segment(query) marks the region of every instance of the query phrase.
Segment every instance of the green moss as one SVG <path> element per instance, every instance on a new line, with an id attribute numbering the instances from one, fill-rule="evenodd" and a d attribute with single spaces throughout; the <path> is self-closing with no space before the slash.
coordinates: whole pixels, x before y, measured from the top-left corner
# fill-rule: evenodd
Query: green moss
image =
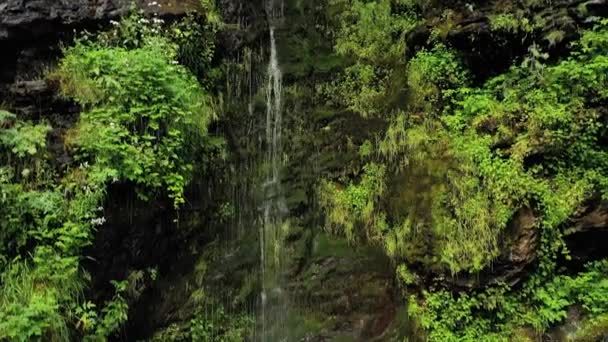
<path id="1" fill-rule="evenodd" d="M 356 339 L 353 336 L 345 334 L 343 334 L 331 338 L 330 342 L 352 342 Z"/>
<path id="2" fill-rule="evenodd" d="M 603 315 L 597 316 L 583 321 L 579 329 L 569 336 L 569 340 L 577 342 L 592 342 L 602 340 L 600 339 L 605 338 L 608 333 L 608 313 Z"/>
<path id="3" fill-rule="evenodd" d="M 291 314 L 288 316 L 287 327 L 291 339 L 295 341 L 300 340 L 308 336 L 317 334 L 326 329 L 331 325 L 331 320 L 312 312 L 300 310 L 296 313 Z"/>
<path id="4" fill-rule="evenodd" d="M 312 258 L 337 257 L 351 257 L 355 256 L 355 250 L 349 245 L 348 241 L 342 239 L 338 239 L 331 237 L 324 233 L 318 233 L 313 242 L 312 254 Z"/>
<path id="5" fill-rule="evenodd" d="M 329 120 L 335 118 L 338 114 L 334 109 L 326 107 L 316 107 L 313 112 L 312 114 L 315 121 L 322 121 Z"/>

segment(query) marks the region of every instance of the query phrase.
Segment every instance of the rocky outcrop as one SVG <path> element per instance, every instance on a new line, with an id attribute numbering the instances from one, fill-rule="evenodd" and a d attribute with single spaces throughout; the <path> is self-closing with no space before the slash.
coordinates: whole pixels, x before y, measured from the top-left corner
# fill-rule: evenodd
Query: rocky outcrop
<path id="1" fill-rule="evenodd" d="M 129 10 L 132 0 L 6 0 L 0 7 L 0 41 L 25 41 L 55 33 L 71 28 L 81 28 L 96 22 L 106 21 L 119 16 Z M 179 15 L 188 10 L 197 8 L 196 1 L 169 1 L 165 0 L 147 1 L 138 0 L 136 4 L 147 11 L 157 13 L 161 15 Z"/>
<path id="2" fill-rule="evenodd" d="M 522 208 L 517 212 L 503 236 L 501 255 L 484 271 L 473 276 L 466 274 L 457 274 L 451 282 L 456 289 L 472 289 L 490 284 L 505 283 L 513 286 L 525 279 L 537 259 L 540 240 L 539 219 L 530 208 Z M 608 240 L 608 202 L 595 197 L 579 209 L 567 224 L 569 228 L 565 229 L 564 238 L 570 253 L 570 260 L 564 260 L 565 265 L 572 268 L 581 268 L 586 262 L 608 257 L 608 252 L 605 247 Z"/>
<path id="3" fill-rule="evenodd" d="M 557 0 L 533 9 L 533 13 L 526 12 L 530 7 L 520 8 L 519 2 L 508 0 L 506 1 L 436 1 L 435 5 L 427 6 L 426 20 L 424 24 L 414 31 L 408 39 L 410 49 L 408 53 L 413 53 L 428 44 L 430 37 L 434 34 L 439 34 L 454 48 L 458 50 L 466 66 L 475 73 L 478 81 L 482 81 L 507 69 L 527 54 L 529 46 L 536 44 L 544 51 L 548 51 L 553 55 L 563 55 L 569 43 L 576 39 L 580 28 L 592 27 L 600 17 L 608 15 L 608 0 Z M 519 18 L 513 17 L 512 27 L 492 28 L 492 21 L 495 16 L 503 12 L 512 14 L 519 10 Z M 527 20 L 527 27 L 519 26 L 518 20 Z"/>
<path id="4" fill-rule="evenodd" d="M 573 220 L 574 226 L 566 231 L 566 235 L 601 230 L 608 230 L 608 201 L 594 201 L 591 203 L 581 208 L 576 216 Z"/>
<path id="5" fill-rule="evenodd" d="M 467 273 L 457 274 L 451 282 L 454 289 L 471 289 L 497 283 L 505 283 L 512 286 L 523 280 L 528 273 L 529 268 L 537 259 L 537 253 L 540 240 L 539 219 L 530 208 L 524 207 L 516 213 L 505 231 L 502 238 L 501 245 L 501 254 L 492 264 L 479 274 L 471 274 Z"/>
<path id="6" fill-rule="evenodd" d="M 122 0 L 87 0 L 65 1 L 43 0 L 32 1 L 16 0 L 10 0 L 0 5 L 0 38 L 4 41 L 25 41 L 55 33 L 61 28 L 82 26 L 84 23 L 116 17 L 127 9 L 130 1 Z"/>
<path id="7" fill-rule="evenodd" d="M 223 50 L 223 55 L 229 55 L 237 53 L 244 46 L 260 40 L 262 37 L 266 38 L 267 25 L 264 0 L 219 0 L 218 5 L 224 21 L 227 25 L 226 30 L 220 33 L 221 46 Z"/>
<path id="8" fill-rule="evenodd" d="M 567 263 L 569 267 L 579 268 L 587 262 L 608 257 L 608 249 L 605 248 L 608 241 L 608 201 L 601 201 L 598 197 L 579 209 L 579 211 L 571 221 L 571 227 L 565 231 L 565 240 L 571 254 L 571 260 Z"/>
<path id="9" fill-rule="evenodd" d="M 506 232 L 502 255 L 498 259 L 492 270 L 492 282 L 509 282 L 511 286 L 520 281 L 525 272 L 526 267 L 536 261 L 537 251 L 540 241 L 539 220 L 531 209 L 527 208 L 521 208 L 515 215 Z"/>
<path id="10" fill-rule="evenodd" d="M 331 341 L 341 339 L 351 341 L 378 341 L 403 340 L 403 336 L 410 336 L 410 341 L 415 341 L 407 326 L 408 322 L 403 305 L 397 299 L 397 290 L 395 286 L 391 263 L 382 250 L 370 246 L 355 248 L 342 239 L 321 233 L 302 238 L 310 241 L 295 255 L 302 254 L 304 262 L 301 267 L 291 268 L 289 279 L 289 290 L 298 309 L 293 320 L 298 324 L 289 327 L 289 331 L 297 331 L 301 341 Z"/>

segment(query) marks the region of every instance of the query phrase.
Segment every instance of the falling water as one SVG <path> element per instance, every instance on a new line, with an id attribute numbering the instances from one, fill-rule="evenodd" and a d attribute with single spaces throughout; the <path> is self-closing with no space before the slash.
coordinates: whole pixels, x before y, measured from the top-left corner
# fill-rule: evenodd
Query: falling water
<path id="1" fill-rule="evenodd" d="M 272 0 L 267 9 L 271 19 L 270 32 L 270 57 L 267 72 L 266 97 L 265 154 L 265 174 L 263 186 L 264 193 L 263 212 L 263 218 L 259 233 L 260 249 L 260 262 L 262 290 L 260 296 L 260 308 L 258 314 L 259 340 L 264 342 L 271 341 L 283 341 L 287 340 L 285 325 L 288 307 L 285 292 L 282 286 L 281 273 L 283 258 L 283 241 L 287 228 L 287 223 L 285 219 L 286 206 L 281 186 L 280 174 L 282 163 L 282 75 L 278 61 L 274 22 L 276 17 L 282 13 L 282 5 L 278 10 Z"/>

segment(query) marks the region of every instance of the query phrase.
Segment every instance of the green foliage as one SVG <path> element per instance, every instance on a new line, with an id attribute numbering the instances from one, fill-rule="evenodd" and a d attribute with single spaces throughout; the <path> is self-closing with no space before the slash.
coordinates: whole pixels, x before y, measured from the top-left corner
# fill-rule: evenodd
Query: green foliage
<path id="1" fill-rule="evenodd" d="M 383 166 L 372 163 L 365 166 L 361 180 L 359 184 L 352 183 L 344 189 L 340 188 L 333 183 L 325 181 L 322 182 L 319 188 L 319 199 L 321 207 L 326 211 L 327 217 L 327 228 L 332 232 L 337 233 L 342 232 L 350 241 L 356 238 L 355 226 L 363 222 L 368 229 L 366 231 L 369 237 L 375 234 L 375 229 L 382 225 L 382 219 L 374 215 L 374 207 L 375 203 L 385 190 L 384 180 L 385 170 Z"/>
<path id="2" fill-rule="evenodd" d="M 409 62 L 407 76 L 407 84 L 410 89 L 411 97 L 411 101 L 410 106 L 430 112 L 435 108 L 442 108 L 442 98 L 451 89 L 457 89 L 466 85 L 467 81 L 467 73 L 464 71 L 455 54 L 442 45 L 438 45 L 431 51 L 422 50 Z"/>
<path id="3" fill-rule="evenodd" d="M 561 322 L 566 316 L 567 308 L 574 304 L 581 305 L 587 314 L 600 317 L 608 312 L 608 280 L 606 276 L 608 269 L 608 261 L 602 260 L 588 265 L 586 270 L 575 276 L 556 276 L 547 283 L 534 288 L 528 288 L 518 292 L 509 292 L 508 286 L 492 287 L 487 289 L 482 293 L 469 295 L 465 293 L 455 296 L 445 291 L 424 294 L 425 301 L 423 305 L 418 304 L 415 297 L 411 297 L 409 309 L 410 314 L 420 321 L 423 327 L 430 332 L 429 341 L 512 341 L 518 332 L 517 328 L 521 326 L 531 326 L 537 331 L 543 331 L 555 323 Z"/>
<path id="4" fill-rule="evenodd" d="M 0 291 L 0 338 L 16 341 L 26 341 L 36 338 L 45 338 L 52 341 L 61 341 L 68 340 L 69 332 L 69 317 L 64 316 L 60 305 L 62 301 L 71 296 L 79 294 L 82 290 L 82 282 L 73 274 L 65 274 L 60 283 L 56 280 L 45 277 L 27 264 L 22 262 L 13 262 L 2 274 L 2 287 Z"/>
<path id="5" fill-rule="evenodd" d="M 320 203 L 326 214 L 326 224 L 332 232 L 342 233 L 350 238 L 364 236 L 381 244 L 389 255 L 398 262 L 397 277 L 405 287 L 418 283 L 410 265 L 420 265 L 444 278 L 444 273 L 478 272 L 488 268 L 506 248 L 503 237 L 516 214 L 525 210 L 533 213 L 540 236 L 538 271 L 519 289 L 494 285 L 475 293 L 463 292 L 455 294 L 437 288 L 423 294 L 423 302 L 412 299 L 411 312 L 428 332 L 430 341 L 509 341 L 525 338 L 521 329 L 528 328 L 537 333 L 563 321 L 570 306 L 582 306 L 589 320 L 606 314 L 606 260 L 591 264 L 585 271 L 575 275 L 563 275 L 557 267 L 557 257 L 570 258 L 563 238 L 572 217 L 583 204 L 600 194 L 606 198 L 608 172 L 604 107 L 608 99 L 608 58 L 608 21 L 602 21 L 596 28 L 583 32 L 570 56 L 547 66 L 548 56 L 533 45 L 523 62 L 477 88 L 469 88 L 466 73 L 460 66 L 455 54 L 443 46 L 421 51 L 408 64 L 408 104 L 393 117 L 382 139 L 374 146 L 380 159 L 373 163 L 384 171 L 374 187 L 383 191 L 365 191 L 364 182 L 342 181 L 345 186 L 325 181 L 321 184 Z M 515 28 L 511 17 L 505 15 L 494 22 L 496 29 L 529 33 L 537 29 L 532 21 L 519 20 Z M 374 155 L 366 145 L 361 157 L 367 159 Z M 378 92 L 379 99 L 387 100 L 387 95 Z"/>
<path id="6" fill-rule="evenodd" d="M 87 302 L 76 308 L 75 313 L 79 318 L 77 325 L 84 333 L 84 340 L 89 341 L 102 341 L 106 340 L 126 322 L 128 318 L 128 304 L 125 296 L 128 286 L 128 281 L 112 281 L 112 284 L 115 288 L 115 294 L 112 300 L 107 303 L 101 310 L 101 318 L 97 313 L 95 303 Z"/>
<path id="7" fill-rule="evenodd" d="M 49 174 L 45 158 L 46 136 L 51 127 L 45 124 L 39 125 L 17 120 L 15 116 L 6 112 L 0 112 L 0 161 L 4 164 L 0 169 L 0 214 L 2 218 L 0 222 L 0 269 L 19 253 L 35 236 L 55 223 L 54 216 L 60 210 L 63 200 L 60 194 L 50 189 L 35 189 L 36 185 L 48 182 Z"/>
<path id="8" fill-rule="evenodd" d="M 333 0 L 329 2 L 330 13 L 337 13 L 334 17 L 336 30 L 335 37 L 335 49 L 337 54 L 352 60 L 352 65 L 346 67 L 340 78 L 322 88 L 325 93 L 336 102 L 365 117 L 378 116 L 386 105 L 382 100 L 386 98 L 394 84 L 398 69 L 403 66 L 402 57 L 405 52 L 405 35 L 417 25 L 417 18 L 415 12 L 415 6 L 411 1 L 395 0 L 361 1 Z"/>
<path id="9" fill-rule="evenodd" d="M 358 63 L 345 69 L 341 78 L 322 88 L 322 91 L 328 94 L 337 103 L 346 105 L 351 110 L 365 117 L 372 117 L 379 114 L 378 109 L 382 105 L 379 101 L 385 97 L 390 77 L 389 71 L 365 64 Z"/>
<path id="10" fill-rule="evenodd" d="M 254 323 L 252 317 L 245 315 L 228 315 L 220 305 L 210 316 L 199 313 L 190 321 L 190 332 L 192 341 L 203 342 L 209 342 L 213 341 L 224 342 L 238 342 L 246 339 L 251 328 Z"/>
<path id="11" fill-rule="evenodd" d="M 254 329 L 255 320 L 252 316 L 240 313 L 226 313 L 223 306 L 219 306 L 208 304 L 210 307 L 203 306 L 196 308 L 195 313 L 189 321 L 174 323 L 159 332 L 155 333 L 151 340 L 155 342 L 189 341 L 198 342 L 237 342 L 246 340 L 251 338 L 251 333 Z"/>
<path id="12" fill-rule="evenodd" d="M 362 1 L 331 0 L 330 6 L 339 7 L 339 29 L 336 41 L 336 50 L 339 54 L 353 56 L 357 61 L 378 63 L 390 62 L 395 58 L 401 56 L 405 49 L 405 43 L 404 34 L 411 30 L 417 21 L 408 5 L 400 8 L 395 5 L 403 5 L 404 1 L 394 0 Z M 395 41 L 394 36 L 400 37 Z"/>
<path id="13" fill-rule="evenodd" d="M 512 33 L 531 33 L 544 27 L 544 23 L 540 17 L 535 17 L 532 19 L 525 17 L 522 12 L 517 12 L 516 14 L 510 13 L 506 13 L 490 16 L 490 26 L 493 31 L 504 31 Z"/>
<path id="14" fill-rule="evenodd" d="M 7 238 L 9 249 L 5 251 L 13 260 L 9 261 L 3 272 L 0 295 L 3 299 L 0 308 L 0 315 L 5 326 L 0 331 L 0 338 L 12 338 L 26 340 L 41 338 L 52 340 L 65 340 L 68 333 L 77 301 L 82 297 L 83 279 L 79 266 L 81 249 L 91 244 L 93 226 L 104 219 L 96 216 L 104 194 L 103 186 L 87 177 L 88 168 L 83 167 L 64 179 L 60 185 L 44 184 L 38 185 L 41 189 L 20 193 L 21 188 L 13 183 L 2 184 L 2 192 L 9 195 L 8 201 L 12 205 L 3 209 L 3 222 L 7 222 L 7 231 L 11 233 Z M 82 177 L 80 182 L 76 181 L 75 173 L 81 174 L 78 178 Z M 32 252 L 24 248 L 34 244 Z M 7 188 L 16 190 L 7 193 Z M 91 175 L 96 172 L 92 168 Z"/>
<path id="15" fill-rule="evenodd" d="M 78 125 L 71 131 L 68 143 L 82 159 L 93 162 L 116 173 L 116 178 L 129 180 L 140 186 L 142 198 L 151 189 L 166 188 L 177 207 L 184 202 L 183 189 L 189 178 L 193 165 L 182 162 L 183 158 L 206 132 L 207 126 L 214 116 L 210 98 L 206 95 L 196 81 L 183 67 L 172 63 L 174 56 L 169 46 L 163 40 L 152 40 L 144 47 L 131 50 L 101 47 L 94 44 L 80 43 L 66 51 L 65 56 L 55 76 L 61 83 L 64 94 L 73 98 L 87 109 L 81 116 Z"/>
<path id="16" fill-rule="evenodd" d="M 46 135 L 52 128 L 47 125 L 37 125 L 20 121 L 14 121 L 16 116 L 5 111 L 0 111 L 0 146 L 8 149 L 19 158 L 23 158 L 27 156 L 33 156 L 46 147 Z"/>
<path id="17" fill-rule="evenodd" d="M 207 126 L 215 117 L 210 96 L 205 93 L 194 76 L 176 61 L 175 45 L 163 37 L 162 20 L 146 19 L 138 12 L 115 24 L 113 29 L 96 37 L 86 36 L 66 51 L 58 69 L 50 76 L 58 81 L 64 95 L 76 101 L 83 109 L 76 126 L 71 128 L 65 137 L 66 150 L 72 153 L 75 161 L 65 169 L 55 171 L 47 160 L 46 135 L 52 128 L 45 123 L 25 122 L 4 111 L 0 111 L 0 283 L 0 340 L 28 341 L 32 340 L 65 341 L 77 336 L 87 340 L 107 340 L 127 321 L 128 297 L 136 296 L 139 290 L 131 290 L 131 281 L 140 281 L 141 277 L 113 283 L 116 288 L 115 297 L 100 307 L 84 299 L 84 289 L 89 276 L 80 268 L 84 248 L 92 244 L 94 231 L 105 222 L 102 205 L 106 198 L 106 187 L 111 182 L 130 182 L 136 185 L 143 198 L 161 192 L 167 193 L 176 207 L 184 203 L 183 192 L 193 169 L 193 163 L 184 160 L 201 160 L 198 151 L 208 152 L 221 145 L 207 136 Z"/>
<path id="18" fill-rule="evenodd" d="M 450 141 L 450 153 L 458 162 L 458 172 L 447 178 L 457 187 L 452 187 L 444 196 L 465 199 L 458 202 L 442 202 L 437 206 L 451 211 L 436 218 L 456 216 L 439 234 L 455 242 L 446 246 L 447 258 L 443 259 L 453 271 L 462 267 L 475 270 L 487 264 L 496 255 L 498 244 L 482 242 L 496 240 L 516 210 L 532 206 L 540 219 L 541 240 L 539 270 L 521 290 L 515 291 L 506 286 L 489 288 L 478 294 L 461 293 L 457 296 L 443 291 L 425 293 L 423 307 L 415 303 L 411 306 L 412 312 L 429 332 L 429 340 L 436 341 L 513 340 L 521 327 L 530 327 L 539 333 L 564 320 L 568 307 L 579 304 L 590 317 L 602 317 L 608 309 L 606 302 L 606 259 L 588 265 L 587 270 L 576 275 L 559 275 L 555 260 L 561 254 L 568 256 L 562 237 L 569 219 L 584 202 L 599 192 L 605 192 L 604 184 L 608 170 L 603 142 L 606 136 L 598 115 L 598 106 L 605 104 L 608 81 L 604 76 L 608 70 L 604 40 L 608 33 L 605 23 L 593 30 L 584 33 L 572 56 L 552 66 L 527 62 L 490 81 L 481 89 L 462 88 L 456 96 L 456 106 L 444 112 L 443 118 Z M 449 235 L 460 231 L 475 232 L 472 236 Z M 468 221 L 467 229 L 450 230 Z M 479 247 L 477 251 L 467 247 L 470 240 Z M 478 220 L 485 217 L 493 219 L 486 224 Z M 462 177 L 465 170 L 472 172 L 471 176 Z M 462 259 L 468 255 L 479 259 Z"/>
<path id="19" fill-rule="evenodd" d="M 220 28 L 221 22 L 214 16 L 201 17 L 195 14 L 188 14 L 184 19 L 174 23 L 168 32 L 170 40 L 177 46 L 176 57 L 178 61 L 194 74 L 206 89 L 211 89 L 213 85 L 218 84 L 219 70 L 212 67 L 212 62 L 216 49 L 216 34 Z M 211 11 L 207 13 L 215 13 L 215 11 Z"/>
<path id="20" fill-rule="evenodd" d="M 399 280 L 401 285 L 408 286 L 413 285 L 418 281 L 418 277 L 415 273 L 410 271 L 405 264 L 400 264 L 397 268 L 397 279 Z"/>
<path id="21" fill-rule="evenodd" d="M 388 157 L 389 165 L 399 164 L 398 174 L 416 178 L 421 168 L 428 175 L 435 175 L 432 187 L 405 189 L 403 193 L 424 191 L 432 196 L 431 217 L 405 216 L 411 223 L 422 222 L 433 231 L 433 251 L 452 272 L 467 270 L 477 271 L 485 267 L 500 252 L 499 237 L 516 211 L 532 206 L 541 216 L 541 228 L 550 234 L 570 217 L 581 203 L 598 191 L 604 191 L 607 169 L 605 150 L 601 143 L 605 131 L 601 127 L 596 106 L 606 98 L 606 58 L 594 47 L 602 42 L 599 37 L 594 44 L 587 35 L 598 36 L 598 30 L 585 33 L 581 41 L 585 44 L 570 58 L 555 65 L 531 71 L 528 63 L 490 81 L 481 89 L 460 88 L 457 92 L 447 89 L 440 93 L 451 92 L 452 101 L 444 110 L 439 123 L 431 119 L 421 119 L 414 115 L 400 114 L 388 129 L 385 139 L 379 145 L 380 152 Z M 549 238 L 552 242 L 546 254 L 554 255 L 560 248 L 559 239 Z M 389 219 L 397 227 L 402 227 L 393 213 Z M 431 103 L 431 108 L 442 107 L 426 97 L 424 103 Z M 425 51 L 419 59 L 434 61 Z M 443 80 L 438 74 L 433 77 L 439 85 Z M 538 164 L 532 162 L 537 155 L 543 155 Z M 412 240 L 412 236 L 404 235 L 401 239 Z M 427 64 L 417 61 L 417 56 L 411 63 Z M 462 86 L 464 82 L 454 82 L 455 86 Z M 450 68 L 458 68 L 450 64 L 442 64 Z M 441 74 L 450 75 L 445 69 Z"/>

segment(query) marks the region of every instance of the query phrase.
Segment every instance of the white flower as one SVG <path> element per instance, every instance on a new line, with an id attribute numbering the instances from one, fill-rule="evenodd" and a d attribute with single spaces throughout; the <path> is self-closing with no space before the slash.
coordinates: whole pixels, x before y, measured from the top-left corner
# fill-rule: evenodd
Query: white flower
<path id="1" fill-rule="evenodd" d="M 99 217 L 101 218 L 96 218 L 91 220 L 91 224 L 95 226 L 99 226 L 103 225 L 106 221 L 105 217 Z"/>

